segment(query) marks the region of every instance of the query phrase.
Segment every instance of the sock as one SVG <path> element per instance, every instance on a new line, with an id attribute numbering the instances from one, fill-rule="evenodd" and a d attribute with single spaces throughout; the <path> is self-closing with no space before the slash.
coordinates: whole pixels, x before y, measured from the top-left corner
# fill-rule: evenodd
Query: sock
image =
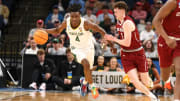
<path id="1" fill-rule="evenodd" d="M 180 101 L 180 100 L 176 99 L 173 101 Z"/>
<path id="2" fill-rule="evenodd" d="M 83 84 L 86 85 L 87 83 L 87 81 L 85 80 L 83 80 Z"/>

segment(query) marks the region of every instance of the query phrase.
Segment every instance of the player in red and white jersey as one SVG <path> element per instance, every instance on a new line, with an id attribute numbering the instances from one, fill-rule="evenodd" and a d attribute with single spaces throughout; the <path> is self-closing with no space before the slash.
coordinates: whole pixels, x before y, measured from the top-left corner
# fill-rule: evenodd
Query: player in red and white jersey
<path id="1" fill-rule="evenodd" d="M 160 64 L 161 70 L 161 75 L 163 80 L 166 81 L 167 81 L 170 75 L 171 69 L 171 65 L 173 64 L 175 65 L 176 75 L 176 81 L 174 91 L 174 101 L 180 101 L 180 91 L 178 86 L 180 85 L 180 0 L 168 0 L 164 6 L 159 10 L 157 14 L 153 20 L 153 23 L 157 31 L 157 32 L 160 36 L 158 40 L 158 51 Z"/>
<path id="2" fill-rule="evenodd" d="M 148 69 L 146 61 L 145 53 L 140 41 L 138 32 L 134 22 L 133 21 L 130 17 L 126 15 L 128 7 L 126 3 L 123 1 L 119 1 L 121 2 L 117 2 L 114 7 L 114 14 L 116 17 L 117 21 L 117 25 L 116 25 L 118 33 L 119 33 L 120 37 L 120 39 L 118 39 L 116 38 L 111 35 L 105 35 L 105 39 L 111 41 L 118 43 L 121 47 L 122 48 L 121 55 L 121 59 L 124 69 L 131 81 L 138 90 L 142 92 L 146 95 L 151 98 L 152 101 L 158 101 L 158 99 L 154 94 L 149 91 L 147 87 L 150 87 L 151 83 L 150 81 L 151 81 L 148 73 Z M 139 73 L 140 79 L 138 76 Z"/>

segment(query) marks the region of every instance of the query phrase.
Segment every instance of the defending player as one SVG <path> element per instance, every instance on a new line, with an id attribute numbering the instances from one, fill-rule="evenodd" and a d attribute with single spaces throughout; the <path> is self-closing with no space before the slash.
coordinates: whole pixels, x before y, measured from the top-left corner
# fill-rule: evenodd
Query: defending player
<path id="1" fill-rule="evenodd" d="M 164 5 L 158 12 L 154 19 L 153 18 L 153 23 L 157 31 L 157 32 L 160 36 L 158 40 L 158 51 L 160 64 L 161 70 L 161 76 L 164 81 L 167 81 L 170 75 L 171 69 L 171 65 L 173 64 L 175 65 L 176 75 L 176 81 L 174 91 L 174 101 L 180 101 L 180 91 L 178 86 L 180 85 L 180 0 L 168 0 Z"/>
<path id="2" fill-rule="evenodd" d="M 122 64 L 124 68 L 125 71 L 135 87 L 149 97 L 154 101 L 158 101 L 157 97 L 152 93 L 149 91 L 147 87 L 150 87 L 150 79 L 148 74 L 148 70 L 144 50 L 139 39 L 139 34 L 134 22 L 133 21 L 130 17 L 126 15 L 127 13 L 128 6 L 127 5 L 124 1 L 119 1 L 121 2 L 117 2 L 114 7 L 114 14 L 116 17 L 117 21 L 117 25 L 116 25 L 118 33 L 119 33 L 120 37 L 120 39 L 116 39 L 118 38 L 111 36 L 113 35 L 105 35 L 105 39 L 116 42 L 116 43 L 120 44 L 122 48 L 121 55 Z M 139 80 L 138 73 L 139 73 L 141 81 Z"/>

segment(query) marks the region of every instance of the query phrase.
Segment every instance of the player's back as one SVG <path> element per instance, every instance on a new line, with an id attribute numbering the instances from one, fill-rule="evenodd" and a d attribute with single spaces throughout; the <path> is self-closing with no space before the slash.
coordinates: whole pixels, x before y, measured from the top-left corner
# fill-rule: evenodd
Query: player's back
<path id="1" fill-rule="evenodd" d="M 163 26 L 165 30 L 168 35 L 173 36 L 180 37 L 180 0 L 177 0 L 177 5 L 176 9 L 171 12 L 163 21 Z"/>
<path id="2" fill-rule="evenodd" d="M 66 27 L 66 31 L 70 39 L 70 47 L 73 48 L 82 48 L 80 49 L 87 48 L 94 48 L 94 44 L 92 38 L 93 36 L 91 32 L 90 31 L 86 31 L 84 28 L 84 23 L 85 19 L 81 17 L 81 22 L 79 26 L 75 29 L 72 28 L 70 22 L 70 16 L 66 21 L 67 25 Z"/>

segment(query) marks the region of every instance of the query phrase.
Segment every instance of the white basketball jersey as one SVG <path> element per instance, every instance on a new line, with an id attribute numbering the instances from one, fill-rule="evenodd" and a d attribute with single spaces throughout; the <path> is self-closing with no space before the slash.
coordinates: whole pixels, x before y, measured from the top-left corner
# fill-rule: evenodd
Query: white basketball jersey
<path id="1" fill-rule="evenodd" d="M 90 31 L 86 31 L 84 28 L 84 23 L 85 19 L 81 17 L 81 22 L 79 26 L 75 29 L 72 28 L 70 22 L 70 18 L 71 17 L 67 18 L 66 22 L 67 26 L 66 27 L 66 31 L 69 37 L 70 41 L 70 45 L 71 49 L 79 48 L 83 49 L 92 48 L 94 49 L 94 44 L 92 38 L 93 40 L 92 36 L 93 37 L 92 33 Z"/>

